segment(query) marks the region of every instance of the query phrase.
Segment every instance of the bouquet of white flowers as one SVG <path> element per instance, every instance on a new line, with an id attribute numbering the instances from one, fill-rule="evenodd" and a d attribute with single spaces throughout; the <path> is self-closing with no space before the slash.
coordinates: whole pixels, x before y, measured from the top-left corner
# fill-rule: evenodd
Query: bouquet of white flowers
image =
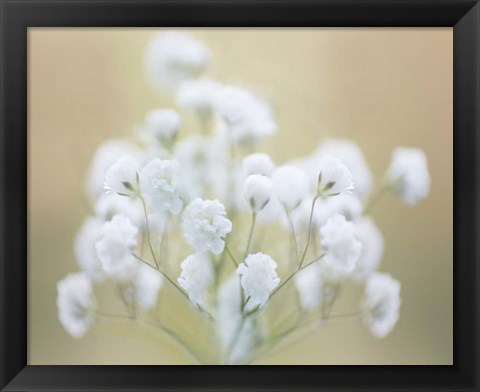
<path id="1" fill-rule="evenodd" d="M 376 191 L 372 193 L 373 179 L 362 151 L 352 140 L 327 139 L 310 155 L 277 165 L 268 154 L 257 152 L 260 142 L 277 132 L 274 112 L 267 102 L 250 92 L 203 76 L 212 55 L 201 42 L 181 33 L 166 33 L 155 37 L 146 50 L 146 72 L 153 86 L 175 98 L 179 109 L 196 120 L 186 126 L 178 111 L 168 108 L 151 110 L 137 131 L 135 140 L 108 140 L 97 149 L 87 174 L 87 188 L 92 214 L 86 218 L 75 239 L 75 253 L 81 272 L 71 274 L 58 283 L 58 312 L 61 323 L 73 337 L 81 338 L 98 319 L 126 319 L 147 324 L 174 339 L 199 363 L 246 364 L 292 340 L 327 325 L 331 319 L 362 319 L 373 335 L 381 339 L 392 330 L 399 318 L 400 283 L 388 274 L 377 272 L 384 249 L 383 236 L 368 213 L 379 196 L 388 190 L 396 194 L 409 206 L 429 195 L 430 179 L 425 154 L 416 148 L 396 148 L 392 162 Z M 172 286 L 213 336 L 211 353 L 198 352 L 195 341 L 182 335 L 155 306 L 166 285 Z M 351 314 L 335 315 L 331 311 L 346 284 L 364 284 L 364 296 Z M 112 284 L 125 308 L 125 314 L 113 314 L 99 309 L 94 292 L 95 285 Z M 185 252 L 186 257 L 173 259 L 167 250 L 173 247 Z M 272 298 L 284 298 L 282 309 L 271 309 Z M 266 229 L 275 231 L 270 240 L 265 235 Z M 272 255 L 271 248 L 280 248 Z"/>

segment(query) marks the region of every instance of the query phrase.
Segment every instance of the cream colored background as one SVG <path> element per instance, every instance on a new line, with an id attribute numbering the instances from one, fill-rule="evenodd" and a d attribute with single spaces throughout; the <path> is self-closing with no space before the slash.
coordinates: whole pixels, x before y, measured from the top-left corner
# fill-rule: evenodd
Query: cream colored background
<path id="1" fill-rule="evenodd" d="M 373 339 L 360 322 L 335 323 L 281 353 L 256 362 L 267 364 L 452 364 L 452 29 L 351 29 L 207 29 L 193 31 L 212 49 L 214 60 L 211 75 L 224 81 L 250 87 L 272 100 L 278 112 L 279 132 L 265 147 L 277 162 L 310 152 L 322 137 L 333 135 L 352 137 L 362 148 L 377 179 L 388 165 L 392 149 L 397 145 L 416 146 L 426 151 L 432 176 L 432 186 L 430 198 L 414 208 L 407 208 L 398 200 L 387 194 L 372 212 L 385 237 L 386 247 L 381 270 L 389 272 L 402 282 L 402 305 L 400 321 L 392 334 L 382 340 Z M 134 125 L 141 122 L 146 112 L 152 108 L 169 105 L 169 101 L 155 94 L 146 82 L 143 73 L 143 51 L 155 29 L 29 29 L 29 274 L 29 364 L 145 364 L 190 363 L 189 357 L 167 338 L 153 331 L 124 324 L 99 323 L 80 341 L 65 334 L 56 317 L 56 282 L 76 269 L 72 246 L 75 232 L 88 212 L 82 195 L 83 174 L 97 145 L 108 137 L 131 134 Z M 338 306 L 339 312 L 354 309 L 359 292 L 351 289 Z M 112 295 L 106 288 L 101 294 L 108 305 Z M 176 312 L 175 304 L 170 304 L 170 312 Z"/>

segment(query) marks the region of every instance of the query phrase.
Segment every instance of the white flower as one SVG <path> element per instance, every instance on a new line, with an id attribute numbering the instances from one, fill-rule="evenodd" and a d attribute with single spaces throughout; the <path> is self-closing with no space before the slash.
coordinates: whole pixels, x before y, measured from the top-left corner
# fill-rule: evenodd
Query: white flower
<path id="1" fill-rule="evenodd" d="M 139 153 L 138 147 L 128 141 L 120 139 L 113 139 L 105 142 L 99 146 L 95 152 L 91 163 L 87 171 L 86 182 L 88 193 L 91 199 L 94 200 L 105 192 L 104 187 L 105 175 L 109 168 L 120 158 L 127 156 L 137 156 Z"/>
<path id="2" fill-rule="evenodd" d="M 325 156 L 320 161 L 318 165 L 318 193 L 324 196 L 334 196 L 346 192 L 351 192 L 354 188 L 354 186 L 351 173 L 347 167 L 339 160 L 330 156 Z"/>
<path id="3" fill-rule="evenodd" d="M 137 244 L 137 236 L 138 232 L 137 228 L 132 225 L 129 219 L 122 215 L 115 215 L 111 220 L 103 224 L 100 237 L 96 244 L 96 248 L 97 254 L 102 264 L 103 269 L 110 275 L 121 274 L 125 268 L 129 268 L 133 264 L 137 262 L 132 254 Z"/>
<path id="4" fill-rule="evenodd" d="M 264 226 L 279 222 L 285 225 L 289 223 L 288 222 L 284 207 L 283 206 L 275 194 L 272 194 L 269 201 L 264 208 L 257 213 L 256 224 L 262 225 Z"/>
<path id="5" fill-rule="evenodd" d="M 204 307 L 206 304 L 206 297 L 207 291 L 214 278 L 214 273 L 212 263 L 210 257 L 207 253 L 197 253 L 189 256 L 181 263 L 181 267 L 182 271 L 180 276 L 177 280 L 181 287 L 185 289 L 189 296 L 190 301 L 194 304 L 200 305 Z"/>
<path id="6" fill-rule="evenodd" d="M 205 70 L 210 61 L 210 53 L 203 43 L 196 40 L 187 34 L 175 32 L 158 34 L 157 33 L 148 46 L 145 59 L 145 68 L 147 76 L 153 87 L 162 92 L 166 92 L 170 91 L 178 86 L 180 82 L 197 76 Z"/>
<path id="7" fill-rule="evenodd" d="M 299 294 L 300 304 L 302 309 L 307 312 L 313 311 L 315 309 L 319 306 L 322 300 L 321 291 L 321 281 L 318 261 L 302 270 L 295 275 L 294 282 L 296 288 Z"/>
<path id="8" fill-rule="evenodd" d="M 274 191 L 280 202 L 288 209 L 293 209 L 297 207 L 305 197 L 307 197 L 309 190 L 309 181 L 307 176 L 302 171 L 295 167 L 290 165 L 284 165 L 277 168 L 274 172 L 272 178 Z"/>
<path id="9" fill-rule="evenodd" d="M 271 291 L 279 284 L 280 280 L 276 272 L 277 264 L 271 257 L 263 253 L 259 252 L 258 253 L 248 255 L 244 261 L 237 267 L 237 272 L 241 277 L 241 285 L 250 298 L 249 303 L 250 306 L 263 306 L 268 299 Z"/>
<path id="10" fill-rule="evenodd" d="M 349 170 L 351 173 L 353 182 L 355 185 L 355 192 L 361 197 L 367 196 L 371 190 L 373 181 L 371 172 L 366 161 L 363 153 L 357 144 L 347 139 L 330 139 L 320 145 L 318 149 L 314 152 L 313 157 L 317 163 L 322 157 L 329 156 L 339 159 Z M 318 171 L 315 175 L 318 176 Z"/>
<path id="11" fill-rule="evenodd" d="M 137 183 L 139 164 L 135 158 L 131 156 L 127 156 L 119 159 L 109 168 L 105 175 L 105 183 L 104 188 L 109 192 L 115 192 L 123 196 L 135 197 L 137 192 Z"/>
<path id="12" fill-rule="evenodd" d="M 58 316 L 61 323 L 69 334 L 76 338 L 82 337 L 88 330 L 94 321 L 94 315 L 96 307 L 96 303 L 91 282 L 86 273 L 77 273 L 75 274 L 70 274 L 65 278 L 57 283 L 57 298 Z"/>
<path id="13" fill-rule="evenodd" d="M 178 179 L 180 168 L 178 162 L 170 160 L 153 159 L 142 170 L 140 174 L 140 182 L 141 190 L 148 204 L 156 211 L 169 211 L 173 214 L 177 214 L 181 212 L 183 206 L 183 202 L 179 194 L 179 183 Z"/>
<path id="14" fill-rule="evenodd" d="M 216 318 L 218 336 L 225 354 L 230 350 L 230 354 L 226 361 L 229 363 L 238 363 L 249 358 L 255 345 L 262 339 L 262 331 L 259 318 L 248 318 L 243 321 L 243 326 L 238 334 L 237 342 L 232 348 L 232 342 L 235 332 L 242 321 L 243 316 L 241 310 L 241 290 L 239 281 L 236 276 L 232 276 L 222 284 L 218 291 Z"/>
<path id="15" fill-rule="evenodd" d="M 216 101 L 217 95 L 221 87 L 221 84 L 213 80 L 206 78 L 187 80 L 180 84 L 177 94 L 177 103 L 179 107 L 196 111 L 202 116 L 210 116 L 214 109 Z"/>
<path id="16" fill-rule="evenodd" d="M 153 138 L 161 143 L 171 141 L 177 134 L 181 124 L 181 119 L 178 113 L 171 109 L 156 109 L 149 112 L 146 116 L 144 124 L 145 130 L 149 134 L 153 136 Z"/>
<path id="17" fill-rule="evenodd" d="M 101 281 L 105 275 L 100 261 L 96 252 L 95 245 L 100 236 L 102 226 L 103 222 L 97 218 L 93 217 L 87 217 L 76 235 L 74 249 L 77 263 L 82 270 L 91 278 L 97 281 Z"/>
<path id="18" fill-rule="evenodd" d="M 127 283 L 123 291 L 124 295 L 131 300 L 135 301 L 135 303 L 143 309 L 148 310 L 153 308 L 157 302 L 158 294 L 163 285 L 163 278 L 160 273 L 145 264 L 138 263 L 132 267 L 132 269 L 128 274 L 124 274 L 122 283 Z"/>
<path id="19" fill-rule="evenodd" d="M 224 121 L 233 143 L 254 143 L 263 138 L 275 134 L 277 129 L 270 107 L 264 102 L 243 89 L 230 86 L 224 86 L 217 95 L 216 111 Z"/>
<path id="20" fill-rule="evenodd" d="M 297 290 L 299 294 L 300 304 L 304 311 L 310 312 L 316 309 L 321 303 L 328 303 L 334 300 L 342 283 L 348 275 L 342 270 L 321 259 L 304 269 L 295 275 L 294 282 Z"/>
<path id="21" fill-rule="evenodd" d="M 263 209 L 269 201 L 272 193 L 272 182 L 269 178 L 262 175 L 254 174 L 248 176 L 245 181 L 243 191 L 245 197 L 253 211 L 257 212 Z"/>
<path id="22" fill-rule="evenodd" d="M 361 202 L 355 194 L 349 194 L 345 193 L 337 196 L 324 199 L 317 199 L 314 210 L 312 221 L 312 229 L 318 229 L 326 223 L 330 217 L 336 214 L 344 215 L 347 220 L 353 221 L 357 218 L 360 217 L 363 211 L 363 206 Z M 294 226 L 296 232 L 301 231 L 308 231 L 311 208 L 312 204 L 313 196 L 310 196 L 301 203 L 292 213 L 292 218 Z"/>
<path id="23" fill-rule="evenodd" d="M 242 161 L 242 165 L 243 171 L 246 176 L 253 174 L 258 174 L 263 175 L 269 177 L 273 172 L 275 168 L 275 165 L 272 160 L 268 154 L 260 153 L 254 153 L 245 157 Z"/>
<path id="24" fill-rule="evenodd" d="M 320 242 L 326 254 L 324 258 L 323 262 L 328 264 L 348 274 L 353 271 L 360 255 L 362 247 L 361 243 L 355 238 L 356 230 L 355 226 L 352 222 L 348 222 L 344 216 L 338 214 L 331 217 L 324 226 L 321 227 L 320 232 L 321 237 Z"/>
<path id="25" fill-rule="evenodd" d="M 407 205 L 413 205 L 427 197 L 429 193 L 431 180 L 427 165 L 427 159 L 425 154 L 422 150 L 413 148 L 396 148 L 393 153 L 392 157 L 392 161 L 388 170 L 388 177 L 391 188 Z"/>
<path id="26" fill-rule="evenodd" d="M 109 194 L 104 194 L 99 197 L 95 206 L 95 215 L 100 219 L 104 221 L 108 221 L 115 215 L 121 214 L 127 217 L 131 221 L 133 225 L 140 228 L 144 225 L 145 218 L 141 202 L 138 198 L 134 199 L 121 196 L 115 193 L 107 193 Z"/>
<path id="27" fill-rule="evenodd" d="M 377 227 L 372 219 L 367 217 L 364 217 L 355 221 L 357 228 L 356 238 L 362 243 L 362 250 L 353 274 L 353 278 L 358 282 L 362 282 L 372 273 L 378 268 L 384 251 L 384 240 L 382 234 Z"/>
<path id="28" fill-rule="evenodd" d="M 363 318 L 365 323 L 368 327 L 373 335 L 378 338 L 383 338 L 392 330 L 399 318 L 399 310 L 401 302 L 400 295 L 400 291 L 401 287 L 400 282 L 392 278 L 389 274 L 379 273 L 373 273 L 367 281 L 363 301 L 363 308 L 366 312 Z"/>
<path id="29" fill-rule="evenodd" d="M 223 252 L 225 244 L 223 240 L 227 234 L 231 232 L 232 228 L 232 222 L 225 217 L 225 207 L 217 200 L 203 200 L 197 198 L 191 202 L 184 211 L 182 219 L 182 227 L 185 237 L 189 244 L 193 246 L 197 252 L 210 251 L 217 255 Z"/>

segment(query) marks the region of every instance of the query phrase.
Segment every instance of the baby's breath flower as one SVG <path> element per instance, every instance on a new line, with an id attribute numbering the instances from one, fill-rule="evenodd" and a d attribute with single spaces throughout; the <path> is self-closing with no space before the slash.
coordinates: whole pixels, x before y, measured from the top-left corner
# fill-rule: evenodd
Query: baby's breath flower
<path id="1" fill-rule="evenodd" d="M 358 282 L 362 282 L 376 270 L 380 264 L 384 249 L 384 240 L 382 234 L 377 227 L 372 219 L 367 217 L 364 217 L 355 221 L 357 229 L 356 236 L 358 240 L 362 243 L 362 250 L 359 258 L 356 264 L 353 274 L 353 278 Z"/>
<path id="2" fill-rule="evenodd" d="M 149 205 L 157 212 L 169 211 L 173 214 L 177 214 L 181 212 L 183 205 L 183 201 L 180 196 L 179 191 L 179 175 L 180 167 L 177 161 L 170 160 L 153 159 L 142 170 L 140 174 L 140 183 L 142 194 Z"/>
<path id="3" fill-rule="evenodd" d="M 103 221 L 94 217 L 87 217 L 80 229 L 79 229 L 75 238 L 75 244 L 74 249 L 77 263 L 82 270 L 93 280 L 100 281 L 104 278 L 105 274 L 103 270 L 102 265 L 96 253 L 95 245 L 100 236 Z"/>
<path id="4" fill-rule="evenodd" d="M 129 271 L 126 271 L 121 277 L 123 289 L 123 295 L 131 301 L 133 301 L 144 310 L 149 310 L 153 308 L 157 302 L 158 294 L 163 285 L 163 278 L 160 273 L 145 264 L 137 263 L 138 264 L 133 264 Z"/>
<path id="5" fill-rule="evenodd" d="M 176 137 L 181 124 L 181 119 L 178 113 L 171 109 L 156 109 L 149 112 L 146 117 L 144 123 L 145 131 L 152 136 L 154 139 L 162 144 L 169 142 Z"/>
<path id="6" fill-rule="evenodd" d="M 279 284 L 280 280 L 276 272 L 277 264 L 271 257 L 263 253 L 260 252 L 248 255 L 244 261 L 237 267 L 237 272 L 241 277 L 241 284 L 250 299 L 249 302 L 250 307 L 255 306 L 263 306 L 268 299 L 271 291 Z"/>
<path id="7" fill-rule="evenodd" d="M 105 181 L 105 175 L 110 167 L 119 159 L 126 156 L 132 156 L 136 157 L 140 152 L 137 146 L 129 141 L 121 139 L 112 139 L 105 142 L 98 147 L 87 171 L 86 183 L 89 196 L 94 201 L 100 196 L 105 193 L 104 185 Z"/>
<path id="8" fill-rule="evenodd" d="M 296 288 L 299 294 L 300 303 L 302 310 L 309 312 L 315 310 L 320 304 L 322 299 L 321 292 L 321 280 L 319 268 L 319 264 L 315 263 L 302 270 L 295 275 L 294 282 Z"/>
<path id="9" fill-rule="evenodd" d="M 180 84 L 177 95 L 177 103 L 179 107 L 196 111 L 199 114 L 203 117 L 207 117 L 211 115 L 214 109 L 218 93 L 222 86 L 219 82 L 206 78 L 187 80 Z"/>
<path id="10" fill-rule="evenodd" d="M 133 156 L 127 156 L 119 159 L 109 168 L 105 175 L 105 183 L 104 187 L 107 191 L 109 193 L 115 192 L 123 196 L 136 197 L 138 189 L 138 177 L 139 163 Z"/>
<path id="11" fill-rule="evenodd" d="M 244 89 L 230 86 L 225 86 L 218 92 L 216 103 L 216 111 L 224 121 L 233 143 L 242 143 L 249 144 L 257 142 L 258 140 L 276 133 L 277 127 L 270 108 L 267 104 Z"/>
<path id="12" fill-rule="evenodd" d="M 205 307 L 207 298 L 207 291 L 214 278 L 214 273 L 212 263 L 208 253 L 203 252 L 190 255 L 181 263 L 181 267 L 182 271 L 180 276 L 177 280 L 181 287 L 185 289 L 189 296 L 190 301 L 195 304 Z"/>
<path id="13" fill-rule="evenodd" d="M 348 274 L 353 271 L 361 253 L 362 245 L 355 237 L 356 231 L 355 225 L 351 222 L 347 221 L 344 216 L 338 214 L 331 217 L 324 226 L 321 227 L 320 232 L 321 239 L 320 240 L 321 245 L 326 253 L 322 262 L 330 265 Z"/>
<path id="14" fill-rule="evenodd" d="M 351 173 L 347 167 L 339 160 L 330 156 L 325 156 L 320 161 L 318 165 L 318 170 L 319 174 L 318 179 L 318 194 L 325 197 L 338 195 L 345 192 L 351 192 L 354 188 L 354 186 Z"/>
<path id="15" fill-rule="evenodd" d="M 115 215 L 121 214 L 127 217 L 131 221 L 133 225 L 140 228 L 144 225 L 144 215 L 141 202 L 138 198 L 133 199 L 121 196 L 116 193 L 106 193 L 99 197 L 95 206 L 95 216 L 103 221 L 108 221 Z"/>
<path id="16" fill-rule="evenodd" d="M 284 165 L 277 168 L 272 175 L 273 187 L 275 194 L 281 203 L 288 209 L 294 209 L 300 204 L 303 199 L 307 197 L 309 189 L 309 181 L 307 176 L 302 171 L 295 167 L 290 165 Z"/>
<path id="17" fill-rule="evenodd" d="M 392 156 L 392 161 L 388 170 L 388 176 L 389 184 L 394 193 L 398 195 L 406 204 L 412 206 L 429 195 L 430 185 L 431 180 L 427 165 L 427 159 L 425 154 L 422 150 L 413 148 L 405 148 L 401 147 L 395 149 Z"/>
<path id="18" fill-rule="evenodd" d="M 85 273 L 68 274 L 67 277 L 57 283 L 57 298 L 58 316 L 60 321 L 68 333 L 75 338 L 80 338 L 86 333 L 94 321 L 94 314 L 96 306 L 96 302 L 91 281 Z"/>
<path id="19" fill-rule="evenodd" d="M 225 207 L 217 200 L 204 200 L 197 198 L 192 201 L 186 208 L 183 213 L 182 220 L 182 226 L 183 232 L 188 243 L 193 246 L 196 252 L 210 251 L 217 255 L 223 252 L 225 244 L 224 239 L 227 234 L 231 232 L 232 228 L 232 222 L 225 217 Z"/>
<path id="20" fill-rule="evenodd" d="M 269 201 L 271 197 L 272 191 L 272 182 L 269 178 L 262 175 L 254 174 L 249 176 L 245 179 L 243 191 L 245 197 L 253 211 L 257 212 L 261 210 L 266 206 Z"/>
<path id="21" fill-rule="evenodd" d="M 100 237 L 96 244 L 97 255 L 101 262 L 103 269 L 110 275 L 120 274 L 126 268 L 137 262 L 132 253 L 137 244 L 137 239 L 138 229 L 131 223 L 129 219 L 122 215 L 116 215 L 109 221 L 104 223 L 102 227 Z"/>
<path id="22" fill-rule="evenodd" d="M 357 144 L 347 139 L 330 139 L 320 145 L 313 155 L 313 159 L 317 162 L 321 160 L 322 157 L 329 156 L 333 157 L 341 161 L 348 169 L 351 173 L 353 182 L 355 185 L 355 192 L 361 197 L 367 196 L 371 190 L 373 181 L 371 172 L 366 161 L 363 153 Z M 316 174 L 318 176 L 318 170 Z"/>
<path id="23" fill-rule="evenodd" d="M 389 334 L 395 325 L 399 318 L 399 311 L 401 302 L 400 297 L 400 291 L 401 287 L 400 282 L 394 279 L 388 274 L 375 272 L 371 275 L 367 281 L 362 305 L 365 312 L 363 319 L 366 324 L 373 335 L 378 338 L 382 338 Z"/>
<path id="24" fill-rule="evenodd" d="M 174 89 L 184 80 L 196 77 L 204 71 L 210 62 L 210 53 L 204 44 L 184 33 L 172 32 L 173 33 L 157 34 L 151 41 L 147 49 L 145 60 L 145 68 L 147 76 L 153 86 L 161 92 L 170 91 Z"/>
<path id="25" fill-rule="evenodd" d="M 263 175 L 269 177 L 273 172 L 275 168 L 275 165 L 272 160 L 268 154 L 260 153 L 254 153 L 245 157 L 242 161 L 242 165 L 243 171 L 246 176 L 253 174 L 258 174 Z"/>

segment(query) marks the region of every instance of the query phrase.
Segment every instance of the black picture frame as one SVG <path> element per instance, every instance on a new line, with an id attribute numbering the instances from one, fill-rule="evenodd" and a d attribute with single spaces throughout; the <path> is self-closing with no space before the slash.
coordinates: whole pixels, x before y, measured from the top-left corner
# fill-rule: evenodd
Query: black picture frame
<path id="1" fill-rule="evenodd" d="M 464 391 L 479 391 L 479 207 L 479 190 L 480 22 L 480 3 L 470 0 L 286 0 L 228 1 L 212 0 L 186 1 L 122 0 L 0 0 L 1 26 L 1 104 L 0 251 L 1 327 L 0 354 L 0 390 L 5 391 L 74 391 L 207 390 L 232 391 L 236 390 L 301 391 L 327 390 Z M 341 27 L 453 27 L 454 45 L 454 357 L 452 366 L 204 366 L 28 366 L 27 359 L 28 192 L 27 31 L 28 27 L 151 27 L 155 26 L 290 27 L 336 26 Z"/>

